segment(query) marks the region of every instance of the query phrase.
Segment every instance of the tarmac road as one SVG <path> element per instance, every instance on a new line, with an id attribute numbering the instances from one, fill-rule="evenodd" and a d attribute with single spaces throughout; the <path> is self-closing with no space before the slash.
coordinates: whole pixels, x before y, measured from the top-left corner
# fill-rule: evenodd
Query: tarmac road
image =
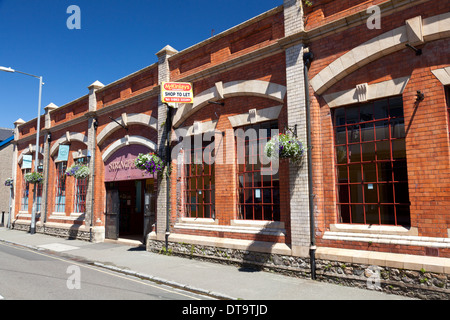
<path id="1" fill-rule="evenodd" d="M 0 299 L 9 300 L 132 300 L 202 300 L 211 298 L 182 290 L 114 272 L 97 267 L 67 259 L 51 254 L 36 251 L 10 244 L 0 243 Z"/>

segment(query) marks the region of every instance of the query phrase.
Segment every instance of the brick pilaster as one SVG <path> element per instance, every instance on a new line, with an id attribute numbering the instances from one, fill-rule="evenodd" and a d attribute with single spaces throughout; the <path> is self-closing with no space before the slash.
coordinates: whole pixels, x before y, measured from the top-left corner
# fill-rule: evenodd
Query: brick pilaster
<path id="1" fill-rule="evenodd" d="M 167 166 L 163 173 L 158 175 L 157 204 L 157 217 L 156 228 L 157 240 L 165 240 L 167 208 L 168 203 L 167 198 L 167 179 L 166 181 Z M 161 98 L 159 95 L 158 100 L 158 124 L 157 131 L 158 129 L 157 152 L 161 158 L 165 158 L 166 151 L 165 153 L 167 134 L 165 123 L 167 118 L 167 106 L 161 103 Z M 170 74 L 168 58 L 177 53 L 178 51 L 169 46 L 166 46 L 156 54 L 158 58 L 158 84 L 161 85 L 161 83 L 170 80 Z"/>
<path id="2" fill-rule="evenodd" d="M 89 112 L 87 113 L 88 119 L 88 144 L 87 148 L 89 156 L 89 164 L 90 175 L 87 188 L 86 195 L 86 202 L 85 225 L 93 227 L 95 226 L 95 212 L 92 211 L 95 206 L 94 199 L 95 197 L 93 195 L 95 191 L 95 164 L 97 161 L 97 157 L 101 158 L 101 154 L 98 152 L 96 153 L 97 144 L 95 122 L 95 112 L 97 109 L 97 102 L 96 91 L 105 86 L 98 81 L 96 81 L 88 87 L 89 91 Z M 92 216 L 94 213 L 94 217 Z"/>
<path id="3" fill-rule="evenodd" d="M 310 235 L 309 191 L 308 186 L 308 169 L 307 156 L 305 155 L 301 165 L 289 164 L 289 176 L 291 235 L 291 242 L 294 255 L 307 256 L 309 251 Z M 294 129 L 297 125 L 297 136 L 306 146 L 307 136 L 304 71 L 303 54 L 304 45 L 301 43 L 295 43 L 285 48 L 286 52 L 287 107 L 288 127 Z M 284 0 L 285 32 L 287 36 L 300 32 L 303 28 L 303 13 L 301 0 Z"/>

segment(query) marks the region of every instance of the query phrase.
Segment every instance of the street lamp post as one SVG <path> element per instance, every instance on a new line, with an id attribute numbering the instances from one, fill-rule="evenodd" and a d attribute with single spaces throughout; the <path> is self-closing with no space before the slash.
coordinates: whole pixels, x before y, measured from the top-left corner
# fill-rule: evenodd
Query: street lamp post
<path id="1" fill-rule="evenodd" d="M 30 74 L 9 68 L 4 67 L 0 66 L 0 71 L 3 71 L 13 73 L 18 73 L 30 76 L 39 79 L 39 89 L 38 112 L 37 122 L 36 135 L 36 140 L 35 157 L 34 168 L 35 172 L 38 172 L 38 163 L 39 141 L 40 129 L 41 107 L 42 88 L 43 84 L 43 77 Z M 30 234 L 35 234 L 36 228 L 36 211 L 37 207 L 36 194 L 36 185 L 35 183 L 34 192 L 34 196 L 33 200 L 32 213 L 30 229 Z"/>

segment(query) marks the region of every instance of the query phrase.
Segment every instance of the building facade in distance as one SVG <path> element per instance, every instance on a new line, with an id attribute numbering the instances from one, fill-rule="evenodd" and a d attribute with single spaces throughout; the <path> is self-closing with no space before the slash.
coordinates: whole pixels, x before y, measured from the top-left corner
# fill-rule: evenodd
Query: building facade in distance
<path id="1" fill-rule="evenodd" d="M 10 208 L 10 198 L 12 197 L 11 188 L 5 185 L 7 179 L 12 179 L 12 169 L 11 164 L 13 152 L 13 130 L 6 128 L 0 128 L 0 181 L 2 181 L 2 187 L 0 191 L 0 224 L 7 225 L 8 221 L 8 217 Z"/>

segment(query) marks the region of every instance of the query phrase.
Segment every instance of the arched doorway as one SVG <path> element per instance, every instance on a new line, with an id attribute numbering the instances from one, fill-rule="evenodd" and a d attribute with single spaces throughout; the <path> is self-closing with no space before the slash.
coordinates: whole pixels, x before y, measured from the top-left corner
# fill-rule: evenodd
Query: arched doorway
<path id="1" fill-rule="evenodd" d="M 105 173 L 104 178 L 106 190 L 106 238 L 115 240 L 122 238 L 144 241 L 148 233 L 152 231 L 156 216 L 156 184 L 155 177 L 136 168 L 134 162 L 140 153 L 149 153 L 151 150 L 147 147 L 142 145 L 132 144 L 123 147 L 113 153 L 105 162 Z"/>

